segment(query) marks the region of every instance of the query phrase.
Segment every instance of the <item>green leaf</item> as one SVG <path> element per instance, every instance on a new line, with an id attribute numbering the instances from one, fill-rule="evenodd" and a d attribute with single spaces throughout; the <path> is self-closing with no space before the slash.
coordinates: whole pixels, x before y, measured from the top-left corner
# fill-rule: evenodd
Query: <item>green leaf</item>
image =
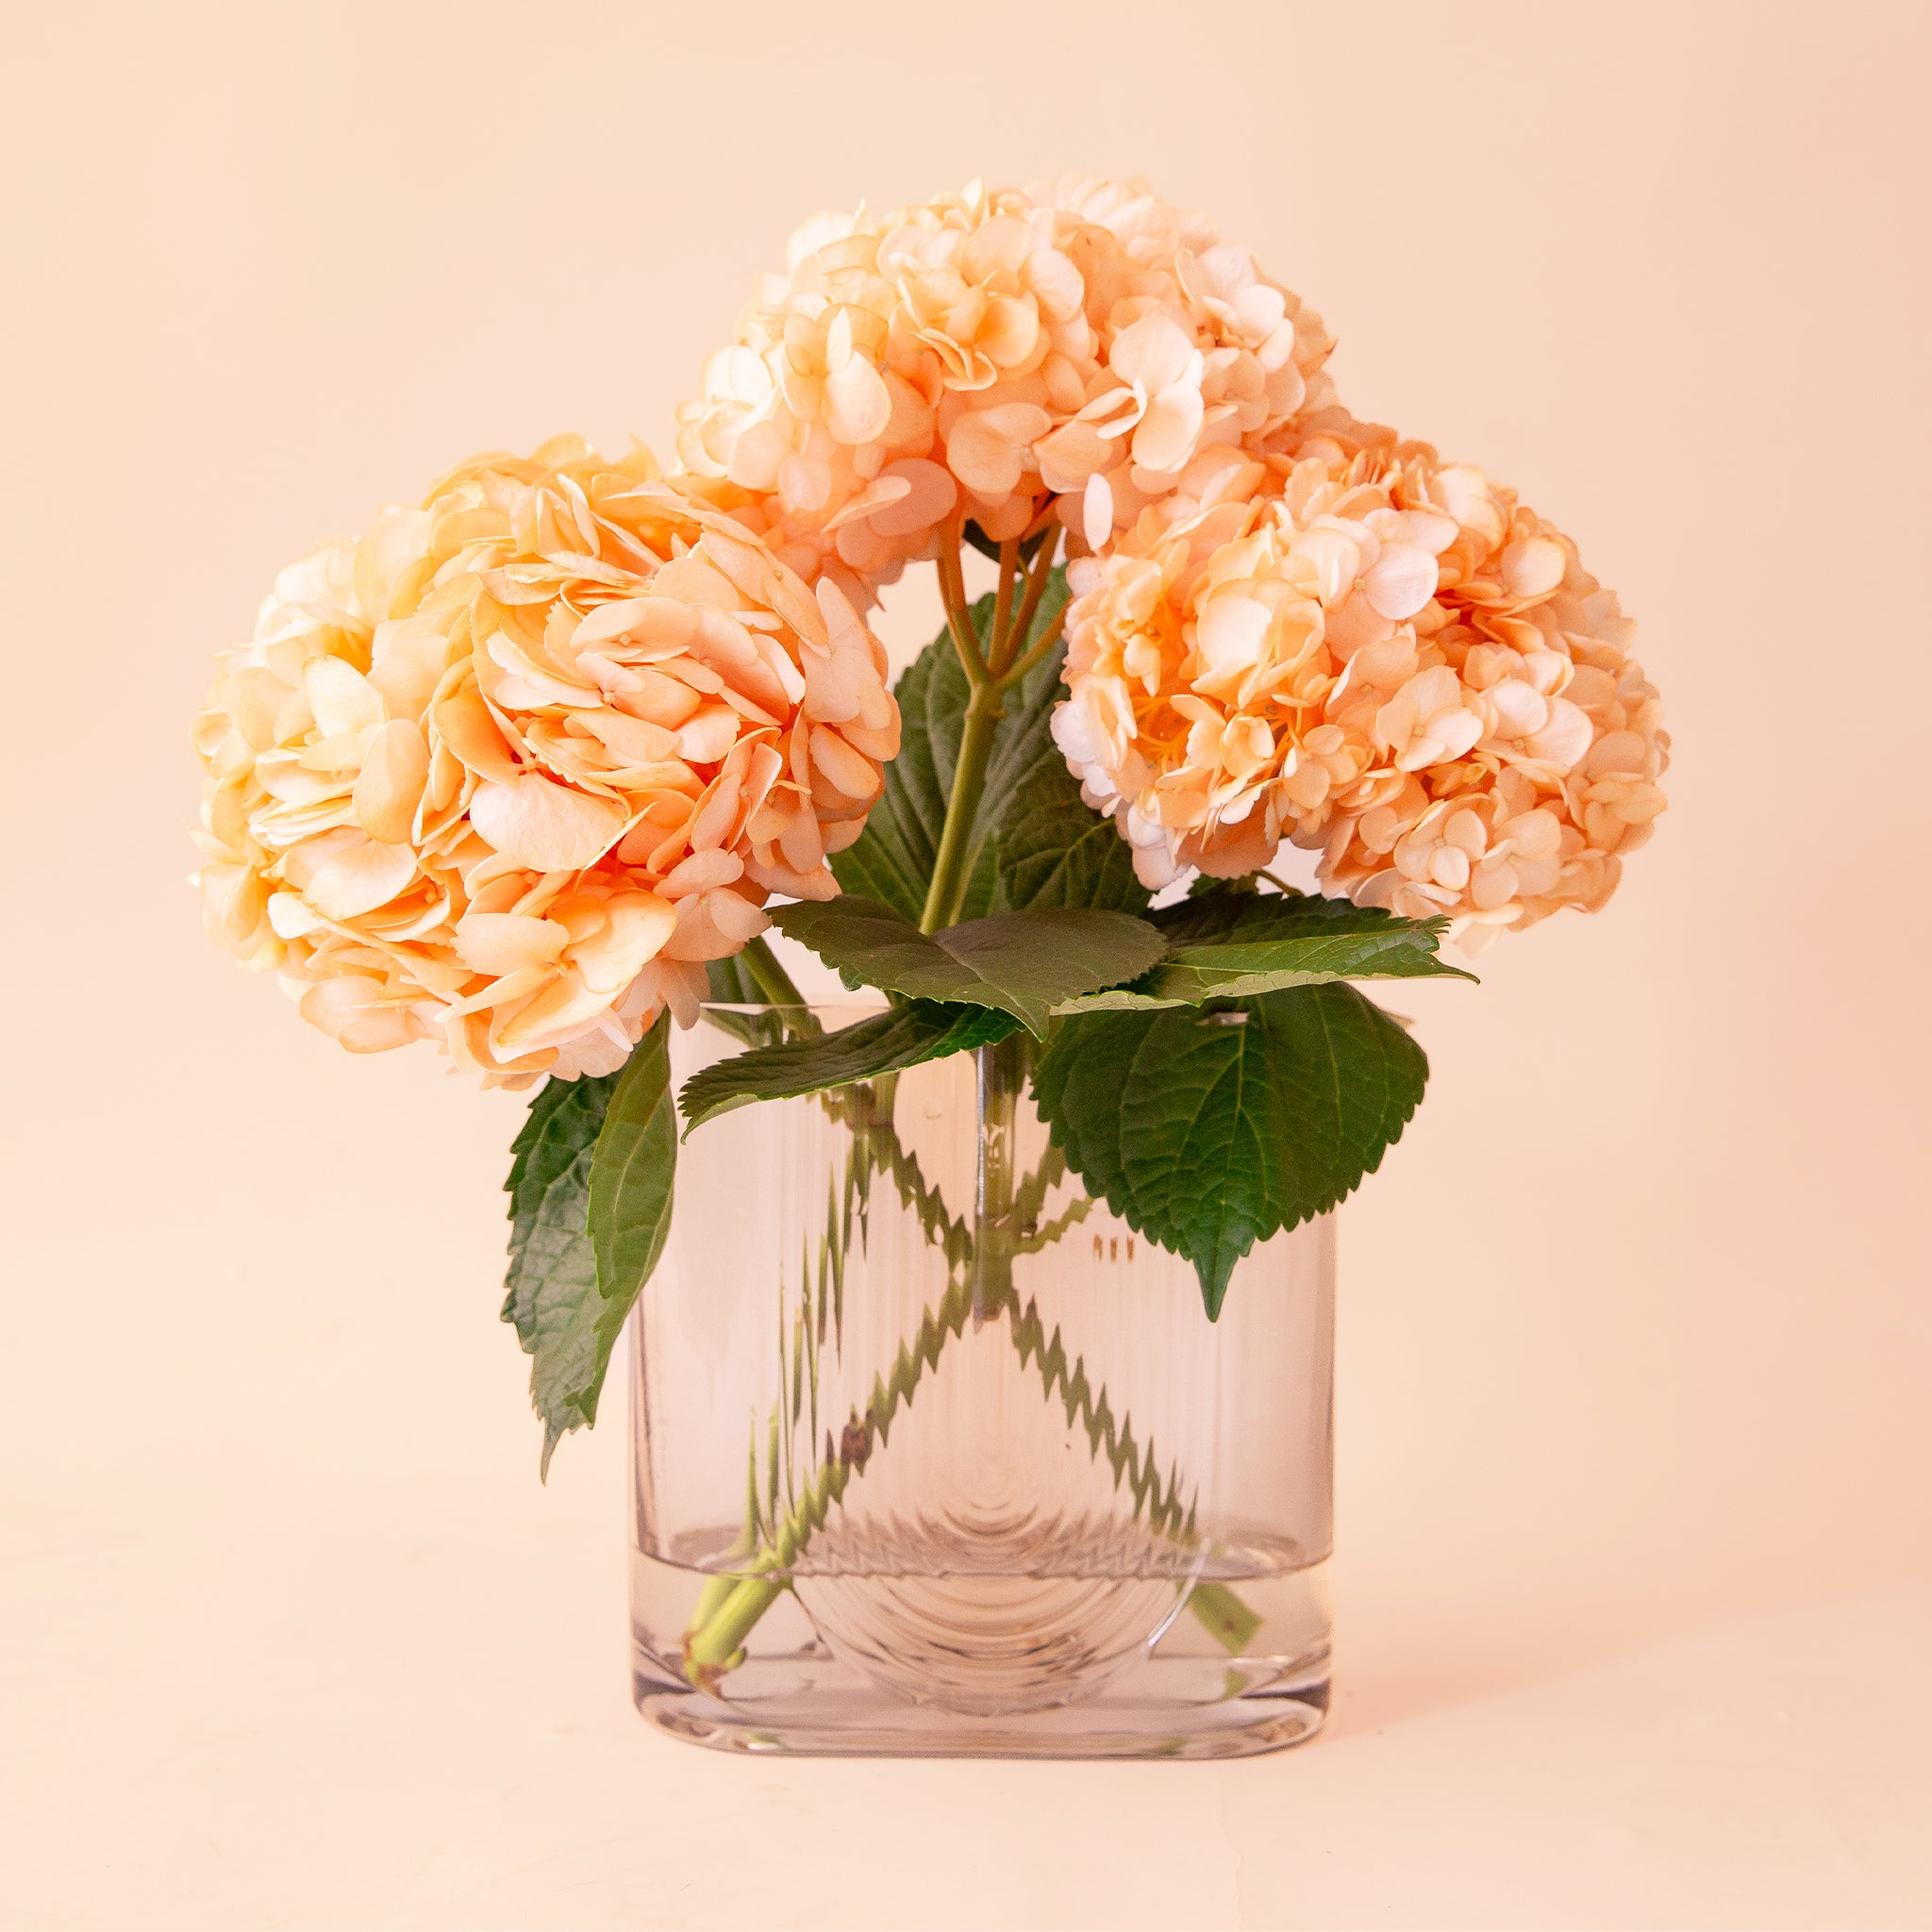
<path id="1" fill-rule="evenodd" d="M 999 1008 L 1042 1036 L 1053 1008 L 1086 992 L 1138 977 L 1161 957 L 1161 934 L 1145 922 L 1119 912 L 1064 908 L 1008 913 L 963 923 L 926 937 L 911 921 L 880 903 L 846 894 L 826 902 L 803 901 L 773 908 L 774 923 L 845 975 L 887 991 L 913 997 Z"/>
<path id="2" fill-rule="evenodd" d="M 1079 785 L 1052 741 L 1014 792 L 1003 816 L 996 847 L 1003 898 L 1015 908 L 1090 907 L 1139 913 L 1151 896 L 1134 874 L 1132 851 L 1110 818 L 1096 814 L 1081 798 Z"/>
<path id="3" fill-rule="evenodd" d="M 1225 892 L 1187 900 L 1150 915 L 1172 947 L 1167 958 L 1132 985 L 1088 994 L 1057 1009 L 1062 1014 L 1192 1005 L 1216 997 L 1242 997 L 1337 980 L 1473 975 L 1439 958 L 1438 948 L 1446 919 L 1410 920 L 1339 898 Z"/>
<path id="4" fill-rule="evenodd" d="M 1051 715 L 1065 694 L 1059 679 L 1064 647 L 1058 644 L 1004 699 L 1005 713 L 996 729 L 980 808 L 968 836 L 969 885 L 961 915 L 968 919 L 1027 907 L 1087 907 L 1139 912 L 1149 897 L 1133 874 L 1131 853 L 1109 821 L 1089 809 L 1050 733 Z M 847 893 L 869 897 L 918 922 L 933 870 L 971 691 L 947 631 L 942 630 L 902 675 L 895 688 L 902 722 L 901 754 L 886 767 L 883 793 L 858 842 L 829 860 L 835 875 Z M 1062 569 L 1053 570 L 1032 625 L 1036 636 L 1058 615 L 1068 596 Z M 973 606 L 974 622 L 982 645 L 990 632 L 995 599 L 988 594 Z"/>
<path id="5" fill-rule="evenodd" d="M 1035 1072 L 1035 1094 L 1055 1141 L 1087 1185 L 1141 1234 L 1194 1263 L 1210 1319 L 1218 1314 L 1234 1265 L 1257 1241 L 1328 1210 L 1375 1168 L 1418 1105 L 1427 1077 L 1425 1057 L 1394 1021 L 1346 984 L 1328 983 L 1216 1002 L 1211 1009 L 1092 1013 L 1058 1026 Z"/>
<path id="6" fill-rule="evenodd" d="M 678 1099 L 688 1133 L 717 1115 L 757 1101 L 803 1095 L 875 1077 L 1002 1039 L 1018 1030 L 1018 1023 L 1008 1014 L 988 1008 L 915 1001 L 833 1032 L 759 1048 L 706 1068 L 687 1081 Z"/>
<path id="7" fill-rule="evenodd" d="M 1153 1019 L 1142 1013 L 1101 1012 L 1062 1021 L 1037 1059 L 1031 1083 L 1037 1108 L 1049 1128 L 1051 1140 L 1092 1195 L 1103 1199 L 1122 1217 L 1129 1219 L 1130 1194 L 1122 1156 L 1120 1113 L 1124 1082 Z"/>
<path id="8" fill-rule="evenodd" d="M 594 1412 L 597 1368 L 593 1316 L 598 1302 L 595 1255 L 587 1227 L 592 1154 L 617 1077 L 548 1080 L 532 1100 L 525 1124 L 515 1140 L 509 1180 L 511 1232 L 503 1319 L 515 1326 L 524 1350 L 531 1356 L 531 1404 L 544 1424 L 543 1469 L 564 1431 L 583 1425 Z M 582 1406 L 589 1391 L 590 1412 Z"/>
<path id="9" fill-rule="evenodd" d="M 549 1082 L 536 1101 L 559 1093 L 552 1108 L 540 1115 L 536 1107 L 518 1142 L 519 1164 L 509 1173 L 513 1213 L 547 1172 L 559 1174 L 541 1197 L 547 1212 L 535 1225 L 558 1261 L 531 1286 L 535 1334 L 539 1343 L 530 1393 L 542 1419 L 542 1472 L 565 1432 L 593 1424 L 612 1346 L 658 1256 L 671 1224 L 671 1183 L 677 1147 L 671 1104 L 671 1019 L 662 1015 L 612 1079 Z M 520 1256 L 513 1234 L 509 1302 L 520 1301 Z M 533 1238 L 521 1252 L 541 1259 Z M 524 1136 L 532 1136 L 528 1160 L 524 1157 Z"/>

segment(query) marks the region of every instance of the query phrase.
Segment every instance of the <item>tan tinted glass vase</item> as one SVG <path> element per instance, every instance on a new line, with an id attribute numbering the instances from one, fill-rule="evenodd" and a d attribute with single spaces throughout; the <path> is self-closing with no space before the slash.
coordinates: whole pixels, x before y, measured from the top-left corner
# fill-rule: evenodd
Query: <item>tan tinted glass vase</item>
<path id="1" fill-rule="evenodd" d="M 1208 1322 L 1191 1266 L 1139 1237 L 1070 1176 L 1030 1104 L 1024 1038 L 820 1096 L 748 1106 L 702 1125 L 680 1149 L 672 1234 L 633 1321 L 632 1624 L 635 1699 L 647 1719 L 674 1736 L 725 1749 L 804 1754 L 1219 1757 L 1268 1750 L 1307 1738 L 1322 1722 L 1328 1686 L 1334 1231 L 1326 1218 L 1258 1244 L 1236 1269 L 1219 1322 Z M 721 1008 L 679 1041 L 680 1077 L 731 1052 L 769 1019 Z M 860 1010 L 823 1008 L 795 1024 L 837 1028 Z"/>

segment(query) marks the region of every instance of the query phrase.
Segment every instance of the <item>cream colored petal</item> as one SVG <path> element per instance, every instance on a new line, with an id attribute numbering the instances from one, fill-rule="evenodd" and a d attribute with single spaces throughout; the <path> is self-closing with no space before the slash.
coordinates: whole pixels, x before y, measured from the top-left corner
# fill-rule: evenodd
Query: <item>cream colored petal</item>
<path id="1" fill-rule="evenodd" d="M 850 446 L 865 443 L 882 435 L 891 413 L 891 401 L 886 384 L 876 369 L 861 356 L 854 355 L 843 366 L 827 376 L 824 386 L 825 405 L 824 427 L 835 441 Z"/>
<path id="2" fill-rule="evenodd" d="M 614 992 L 627 986 L 666 943 L 676 924 L 676 908 L 659 895 L 628 892 L 610 901 L 606 926 L 595 938 L 571 949 L 570 959 L 590 989 Z"/>
<path id="3" fill-rule="evenodd" d="M 1183 375 L 1195 352 L 1192 339 L 1169 316 L 1150 315 L 1131 325 L 1115 340 L 1109 358 L 1110 368 L 1124 380 L 1151 395 L 1166 388 Z"/>
<path id="4" fill-rule="evenodd" d="M 1098 552 L 1108 542 L 1112 534 L 1114 516 L 1113 493 L 1107 477 L 1097 472 L 1088 478 L 1082 496 L 1081 530 L 1090 549 Z"/>
<path id="5" fill-rule="evenodd" d="M 828 900 L 838 896 L 840 889 L 830 870 L 822 865 L 810 872 L 800 873 L 779 864 L 762 864 L 755 860 L 747 862 L 745 877 L 765 891 L 801 899 Z"/>
<path id="6" fill-rule="evenodd" d="M 994 499 L 1005 496 L 1016 487 L 1024 468 L 1024 453 L 1001 429 L 994 411 L 965 413 L 954 425 L 946 445 L 947 460 L 954 473 L 976 494 Z"/>
<path id="7" fill-rule="evenodd" d="M 212 864 L 203 867 L 199 874 L 205 926 L 210 937 L 232 946 L 243 943 L 255 934 L 262 920 L 267 896 L 259 874 L 248 867 L 227 864 Z"/>
<path id="8" fill-rule="evenodd" d="M 403 613 L 391 608 L 400 594 L 407 596 L 412 570 L 428 555 L 433 518 L 428 510 L 393 508 L 382 514 L 356 548 L 354 578 L 358 601 L 373 624 Z"/>
<path id="9" fill-rule="evenodd" d="M 246 743 L 257 753 L 270 749 L 275 743 L 275 724 L 291 693 L 290 687 L 266 666 L 242 667 L 230 676 L 222 696 Z"/>
<path id="10" fill-rule="evenodd" d="M 270 924 L 278 937 L 286 939 L 303 938 L 318 931 L 326 930 L 326 923 L 293 891 L 276 891 L 268 898 L 266 909 Z"/>
<path id="11" fill-rule="evenodd" d="M 1224 594 L 1210 601 L 1203 610 L 1196 626 L 1196 646 L 1211 670 L 1219 674 L 1255 665 L 1273 616 L 1268 606 L 1255 599 L 1235 594 Z"/>
<path id="12" fill-rule="evenodd" d="M 1424 608 L 1435 592 L 1439 571 L 1434 554 L 1419 545 L 1401 542 L 1385 545 L 1364 578 L 1364 591 L 1371 604 L 1380 615 L 1393 621 L 1406 620 Z"/>
<path id="13" fill-rule="evenodd" d="M 745 898 L 728 889 L 691 896 L 680 902 L 676 929 L 663 947 L 664 956 L 673 959 L 700 960 L 727 957 L 770 924 L 766 914 Z"/>
<path id="14" fill-rule="evenodd" d="M 785 508 L 793 515 L 813 516 L 824 508 L 831 496 L 832 474 L 829 463 L 793 454 L 787 457 L 779 466 L 777 480 L 778 492 Z"/>
<path id="15" fill-rule="evenodd" d="M 940 464 L 919 458 L 904 459 L 886 466 L 880 473 L 880 480 L 903 480 L 910 486 L 908 495 L 870 515 L 871 527 L 885 537 L 904 536 L 932 527 L 951 512 L 958 495 L 952 475 Z"/>
<path id="16" fill-rule="evenodd" d="M 881 779 L 877 769 L 850 746 L 835 732 L 821 725 L 811 728 L 811 758 L 816 768 L 841 794 L 856 801 L 870 798 L 879 790 Z"/>
<path id="17" fill-rule="evenodd" d="M 379 691 L 390 718 L 421 719 L 444 672 L 450 650 L 448 639 L 432 620 L 420 616 L 379 624 L 373 638 L 370 682 Z"/>
<path id="18" fill-rule="evenodd" d="M 649 607 L 649 600 L 642 598 L 616 599 L 600 605 L 577 623 L 572 635 L 572 643 L 579 649 L 624 636 L 642 621 Z"/>
<path id="19" fill-rule="evenodd" d="M 308 904 L 324 917 L 340 922 L 350 921 L 387 903 L 408 888 L 416 875 L 416 857 L 410 846 L 358 838 L 323 862 L 302 892 Z"/>
<path id="20" fill-rule="evenodd" d="M 528 774 L 512 783 L 488 782 L 480 786 L 470 807 L 470 822 L 477 833 L 500 853 L 533 871 L 555 872 L 576 870 L 593 865 L 624 833 L 626 816 L 617 804 Z"/>
<path id="21" fill-rule="evenodd" d="M 1491 687 L 1483 695 L 1497 715 L 1499 734 L 1507 738 L 1525 738 L 1542 729 L 1549 715 L 1548 701 L 1527 681 L 1515 677 L 1506 677 Z"/>
<path id="22" fill-rule="evenodd" d="M 1593 728 L 1587 714 L 1566 698 L 1558 697 L 1549 700 L 1549 716 L 1543 727 L 1526 740 L 1526 747 L 1533 757 L 1567 771 L 1581 762 L 1589 751 Z"/>
<path id="23" fill-rule="evenodd" d="M 824 524 L 827 532 L 836 531 L 850 523 L 865 520 L 912 494 L 912 486 L 909 480 L 902 476 L 882 475 L 874 479 L 861 493 L 855 497 Z"/>
<path id="24" fill-rule="evenodd" d="M 1031 357 L 1040 336 L 1039 314 L 1031 299 L 996 294 L 990 299 L 985 319 L 977 334 L 976 346 L 1003 369 L 1016 369 Z"/>
<path id="25" fill-rule="evenodd" d="M 559 959 L 571 939 L 567 928 L 555 921 L 510 913 L 487 913 L 471 911 L 457 924 L 453 945 L 462 962 L 475 972 L 499 976 Z"/>
<path id="26" fill-rule="evenodd" d="M 471 683 L 434 706 L 431 719 L 438 737 L 469 771 L 486 778 L 512 784 L 522 773 L 478 690 Z"/>
<path id="27" fill-rule="evenodd" d="M 353 1053 L 388 1051 L 423 1037 L 425 1030 L 407 1005 L 387 1000 L 384 982 L 370 976 L 347 974 L 327 979 L 308 988 L 298 1004 L 301 1016 Z"/>
<path id="28" fill-rule="evenodd" d="M 1541 597 L 1562 583 L 1567 561 L 1561 545 L 1547 538 L 1536 538 L 1513 542 L 1503 551 L 1499 566 L 1502 582 L 1512 597 L 1524 600 Z"/>
<path id="29" fill-rule="evenodd" d="M 1361 545 L 1344 530 L 1318 525 L 1295 536 L 1292 545 L 1294 554 L 1313 563 L 1317 574 L 1317 593 L 1324 606 L 1332 607 L 1341 602 L 1348 594 L 1361 567 Z"/>
<path id="30" fill-rule="evenodd" d="M 304 690 L 318 730 L 325 739 L 354 734 L 382 722 L 384 707 L 380 693 L 356 668 L 339 658 L 321 657 L 310 659 L 304 672 Z"/>
<path id="31" fill-rule="evenodd" d="M 727 705 L 708 705 L 701 708 L 677 733 L 678 757 L 693 764 L 716 763 L 724 758 L 736 740 L 740 726 L 737 713 Z"/>
<path id="32" fill-rule="evenodd" d="M 606 708 L 582 714 L 579 723 L 600 741 L 625 765 L 641 765 L 672 759 L 676 754 L 677 734 L 660 724 L 635 718 L 623 711 Z"/>
<path id="33" fill-rule="evenodd" d="M 713 848 L 694 852 L 671 871 L 660 883 L 658 890 L 664 898 L 675 900 L 695 891 L 707 891 L 733 883 L 743 874 L 743 859 L 735 853 Z"/>
<path id="34" fill-rule="evenodd" d="M 533 1041 L 565 1034 L 591 1022 L 610 1007 L 613 990 L 590 988 L 578 975 L 566 969 L 491 1031 L 491 1041 L 501 1055 L 513 1055 Z"/>
<path id="35" fill-rule="evenodd" d="M 1158 473 L 1177 470 L 1191 453 L 1195 439 L 1203 425 L 1205 406 L 1198 389 L 1177 388 L 1157 398 L 1147 408 L 1134 431 L 1132 444 L 1133 461 L 1141 468 Z"/>
<path id="36" fill-rule="evenodd" d="M 399 845 L 409 840 L 414 817 L 428 776 L 429 750 L 420 727 L 409 718 L 396 718 L 377 729 L 364 752 L 362 766 L 354 785 L 353 805 L 358 821 L 373 840 Z"/>
<path id="37" fill-rule="evenodd" d="M 770 924 L 769 917 L 762 909 L 737 892 L 721 891 L 706 895 L 706 909 L 713 924 L 735 948 L 765 930 Z"/>

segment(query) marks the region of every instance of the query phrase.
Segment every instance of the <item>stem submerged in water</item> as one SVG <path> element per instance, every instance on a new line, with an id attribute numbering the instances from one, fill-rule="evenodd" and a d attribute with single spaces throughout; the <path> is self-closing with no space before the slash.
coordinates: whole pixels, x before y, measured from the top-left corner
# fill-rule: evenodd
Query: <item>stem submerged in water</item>
<path id="1" fill-rule="evenodd" d="M 969 1276 L 957 1281 L 924 1317 L 911 1347 L 902 1344 L 888 1377 L 876 1381 L 862 1418 L 855 1412 L 836 1457 L 821 1466 L 803 1494 L 778 1524 L 774 1536 L 720 1603 L 708 1587 L 702 1606 L 708 1614 L 694 1617 L 683 1640 L 684 1674 L 696 1689 L 716 1693 L 722 1678 L 739 1664 L 747 1636 L 790 1584 L 789 1567 L 873 1454 L 888 1438 L 891 1424 L 938 1360 L 947 1341 L 960 1333 L 974 1307 Z"/>
<path id="2" fill-rule="evenodd" d="M 1027 1076 L 1027 1035 L 1016 1034 L 975 1050 L 979 1130 L 972 1279 L 975 1323 L 983 1324 L 1007 1307 L 1013 1300 L 1012 1266 L 1018 1234 L 1015 1213 L 1018 1097 Z"/>

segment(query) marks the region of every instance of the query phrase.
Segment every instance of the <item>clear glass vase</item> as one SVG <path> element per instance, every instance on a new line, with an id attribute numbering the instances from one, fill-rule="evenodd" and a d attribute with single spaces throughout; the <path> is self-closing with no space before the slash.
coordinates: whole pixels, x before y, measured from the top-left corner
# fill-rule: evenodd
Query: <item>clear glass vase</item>
<path id="1" fill-rule="evenodd" d="M 1191 1266 L 1141 1239 L 1068 1174 L 1029 1099 L 1024 1036 L 825 1095 L 748 1106 L 702 1125 L 680 1149 L 672 1232 L 633 1321 L 631 1591 L 635 1701 L 669 1734 L 721 1748 L 803 1754 L 1219 1757 L 1270 1750 L 1307 1738 L 1322 1722 L 1328 1686 L 1333 1218 L 1273 1238 L 1238 1265 L 1219 1322 L 1208 1322 Z M 677 1043 L 679 1079 L 774 1028 L 773 1015 L 715 1008 Z M 789 1016 L 795 1026 L 841 1027 L 866 1009 L 826 1007 Z"/>

